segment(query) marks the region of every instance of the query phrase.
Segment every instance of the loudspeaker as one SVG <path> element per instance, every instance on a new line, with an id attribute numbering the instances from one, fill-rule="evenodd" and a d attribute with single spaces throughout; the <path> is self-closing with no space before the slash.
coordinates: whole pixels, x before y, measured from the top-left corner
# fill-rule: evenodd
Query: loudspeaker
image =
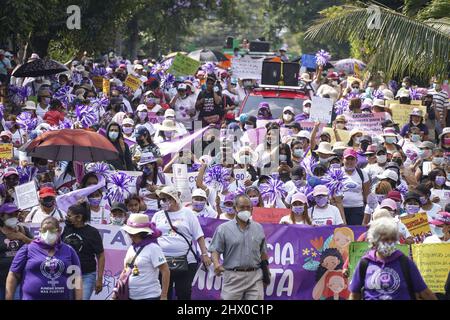
<path id="1" fill-rule="evenodd" d="M 299 63 L 291 63 L 269 62 L 263 62 L 262 75 L 261 84 L 266 85 L 275 85 L 294 86 L 298 86 L 298 80 L 300 69 Z"/>
<path id="2" fill-rule="evenodd" d="M 228 38 L 227 36 L 226 42 L 226 46 L 225 48 L 229 49 L 233 49 L 233 44 L 234 38 L 229 36 Z"/>
<path id="3" fill-rule="evenodd" d="M 270 50 L 270 42 L 260 41 L 252 41 L 250 42 L 249 51 L 252 52 L 269 52 Z"/>

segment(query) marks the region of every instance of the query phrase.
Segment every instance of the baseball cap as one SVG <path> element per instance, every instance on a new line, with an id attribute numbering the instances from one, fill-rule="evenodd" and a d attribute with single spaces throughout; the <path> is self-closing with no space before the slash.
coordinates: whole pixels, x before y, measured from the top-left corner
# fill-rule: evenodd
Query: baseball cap
<path id="1" fill-rule="evenodd" d="M 123 213 L 127 213 L 127 208 L 124 203 L 118 202 L 114 202 L 111 207 L 111 211 L 118 210 L 122 211 Z"/>
<path id="2" fill-rule="evenodd" d="M 294 113 L 294 108 L 291 106 L 287 106 L 283 109 L 283 113 L 287 111 L 289 111 L 294 114 L 295 112 Z"/>
<path id="3" fill-rule="evenodd" d="M 195 189 L 192 194 L 192 197 L 201 197 L 207 199 L 207 196 L 205 191 L 199 188 L 197 189 Z"/>
<path id="4" fill-rule="evenodd" d="M 11 132 L 7 131 L 2 131 L 0 134 L 0 138 L 5 136 L 10 138 L 11 139 L 12 139 L 12 135 Z"/>
<path id="5" fill-rule="evenodd" d="M 177 90 L 186 90 L 187 89 L 187 85 L 184 83 L 182 83 L 178 85 Z"/>
<path id="6" fill-rule="evenodd" d="M 0 206 L 0 214 L 11 214 L 21 210 L 13 203 L 4 203 L 4 204 Z"/>
<path id="7" fill-rule="evenodd" d="M 308 100 L 303 101 L 303 106 L 304 106 L 309 103 L 310 104 L 312 105 L 312 100 L 306 99 Z"/>
<path id="8" fill-rule="evenodd" d="M 44 187 L 39 190 L 39 197 L 41 198 L 52 197 L 56 197 L 56 193 L 54 189 L 50 187 Z"/>
<path id="9" fill-rule="evenodd" d="M 135 124 L 133 120 L 134 119 L 129 118 L 125 118 L 122 122 L 122 125 L 128 124 L 129 125 L 133 125 Z"/>
<path id="10" fill-rule="evenodd" d="M 422 117 L 423 115 L 422 111 L 420 109 L 416 108 L 415 108 L 411 111 L 410 116 L 417 116 Z"/>
<path id="11" fill-rule="evenodd" d="M 170 197 L 176 201 L 177 203 L 181 203 L 181 201 L 179 197 L 179 193 L 174 186 L 167 186 L 160 190 L 157 190 L 156 193 L 159 198 L 160 197 L 163 195 L 166 195 Z"/>
<path id="12" fill-rule="evenodd" d="M 3 177 L 6 178 L 12 175 L 16 175 L 19 176 L 19 174 L 16 168 L 12 167 L 9 167 L 5 169 Z"/>
<path id="13" fill-rule="evenodd" d="M 296 136 L 296 137 L 301 138 L 306 138 L 306 139 L 310 140 L 311 136 L 310 132 L 306 130 L 301 130 Z"/>
<path id="14" fill-rule="evenodd" d="M 365 153 L 363 154 L 367 155 L 374 154 L 377 152 L 377 145 L 373 144 L 371 146 L 370 144 L 367 148 Z"/>
<path id="15" fill-rule="evenodd" d="M 138 112 L 143 111 L 148 111 L 147 105 L 143 104 L 140 104 L 137 108 L 137 110 Z"/>
<path id="16" fill-rule="evenodd" d="M 377 177 L 379 180 L 388 179 L 388 178 L 394 181 L 398 181 L 398 174 L 392 170 L 384 170 L 381 174 L 377 175 Z"/>
<path id="17" fill-rule="evenodd" d="M 328 188 L 324 185 L 316 185 L 318 186 L 314 187 L 313 194 L 313 196 L 326 195 L 330 194 Z"/>
<path id="18" fill-rule="evenodd" d="M 435 149 L 434 148 L 435 146 L 433 142 L 429 141 L 423 141 L 419 146 L 419 148 Z"/>
<path id="19" fill-rule="evenodd" d="M 345 149 L 345 150 L 343 154 L 344 159 L 350 157 L 355 157 L 353 158 L 357 159 L 357 152 L 352 148 L 349 148 Z"/>
<path id="20" fill-rule="evenodd" d="M 292 196 L 291 200 L 291 204 L 297 201 L 299 201 L 303 203 L 303 204 L 308 203 L 307 201 L 307 197 L 302 193 L 296 193 Z"/>
<path id="21" fill-rule="evenodd" d="M 418 194 L 414 192 L 407 192 L 405 196 L 405 201 L 412 199 L 416 200 L 416 201 L 420 202 L 420 198 L 419 194 Z"/>
<path id="22" fill-rule="evenodd" d="M 389 191 L 387 196 L 388 198 L 393 200 L 397 202 L 403 201 L 402 200 L 401 194 L 400 192 L 396 190 L 391 190 L 393 191 Z"/>
<path id="23" fill-rule="evenodd" d="M 385 199 L 381 202 L 380 207 L 383 208 L 387 207 L 391 209 L 392 210 L 397 210 L 397 205 L 395 201 L 392 199 L 389 198 Z"/>
<path id="24" fill-rule="evenodd" d="M 145 135 L 149 135 L 149 133 L 148 129 L 144 126 L 140 126 L 136 131 L 135 136 L 137 137 Z"/>
<path id="25" fill-rule="evenodd" d="M 175 111 L 172 109 L 167 109 L 165 112 L 164 117 L 175 117 Z"/>

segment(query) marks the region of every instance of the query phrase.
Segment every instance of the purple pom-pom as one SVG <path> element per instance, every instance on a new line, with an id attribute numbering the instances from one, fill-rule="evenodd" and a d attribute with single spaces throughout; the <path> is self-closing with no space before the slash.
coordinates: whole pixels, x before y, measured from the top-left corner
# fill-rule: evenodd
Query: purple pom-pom
<path id="1" fill-rule="evenodd" d="M 24 167 L 20 166 L 16 168 L 19 174 L 19 184 L 23 184 L 32 181 L 35 176 L 37 169 L 36 167 L 32 166 L 28 166 Z"/>
<path id="2" fill-rule="evenodd" d="M 132 185 L 133 178 L 130 176 L 122 172 L 117 172 L 116 174 L 109 176 L 108 183 L 108 189 L 106 197 L 111 202 L 124 202 L 125 200 L 131 193 L 130 189 Z"/>
<path id="3" fill-rule="evenodd" d="M 76 111 L 77 121 L 78 121 L 82 124 L 83 128 L 88 128 L 90 127 L 99 121 L 97 114 L 92 106 L 78 105 L 76 107 Z"/>
<path id="4" fill-rule="evenodd" d="M 409 91 L 411 100 L 420 100 L 422 97 L 422 95 L 418 90 L 410 88 Z"/>
<path id="5" fill-rule="evenodd" d="M 222 189 L 226 187 L 228 184 L 231 177 L 231 175 L 230 170 L 229 170 L 221 165 L 215 165 L 211 167 L 205 172 L 204 183 L 209 187 L 213 187 L 218 189 L 222 188 Z"/>
<path id="6" fill-rule="evenodd" d="M 402 183 L 397 187 L 397 190 L 403 195 L 401 196 L 405 196 L 408 191 L 408 186 Z"/>
<path id="7" fill-rule="evenodd" d="M 54 99 L 57 99 L 67 107 L 71 102 L 73 102 L 76 97 L 73 93 L 72 95 L 73 88 L 69 86 L 63 86 L 65 87 L 61 87 L 53 96 Z"/>
<path id="8" fill-rule="evenodd" d="M 24 129 L 28 132 L 30 132 L 36 128 L 38 124 L 38 120 L 37 118 L 33 118 L 33 115 L 29 112 L 24 111 L 18 115 L 16 119 L 16 123 L 18 124 Z"/>
<path id="9" fill-rule="evenodd" d="M 375 99 L 384 99 L 384 95 L 382 91 L 383 90 L 376 90 L 372 93 L 372 97 Z"/>
<path id="10" fill-rule="evenodd" d="M 334 105 L 334 109 L 337 115 L 341 115 L 345 113 L 349 112 L 349 101 L 346 99 L 339 99 Z"/>
<path id="11" fill-rule="evenodd" d="M 3 103 L 0 103 L 0 120 L 4 118 L 5 106 Z"/>
<path id="12" fill-rule="evenodd" d="M 322 179 L 325 183 L 325 184 L 328 188 L 331 196 L 341 195 L 346 189 L 345 184 L 348 179 L 347 178 L 344 173 L 344 171 L 340 168 L 330 168 Z"/>
<path id="13" fill-rule="evenodd" d="M 215 70 L 216 68 L 214 64 L 215 63 L 209 62 L 205 64 L 200 68 L 207 74 L 211 74 L 215 73 Z"/>
<path id="14" fill-rule="evenodd" d="M 268 205 L 273 205 L 277 199 L 278 198 L 285 198 L 287 194 L 287 192 L 282 181 L 278 179 L 271 178 L 266 182 L 268 183 L 264 183 L 260 184 L 260 186 L 261 196 L 270 204 Z"/>
<path id="15" fill-rule="evenodd" d="M 315 168 L 316 168 L 318 164 L 315 158 L 311 156 L 307 156 L 309 157 L 305 157 L 300 164 L 300 165 L 305 171 L 308 175 L 313 175 L 313 172 Z"/>
<path id="16" fill-rule="evenodd" d="M 325 66 L 331 58 L 331 56 L 329 52 L 323 50 L 319 50 L 316 54 L 316 61 L 317 65 L 321 66 Z"/>

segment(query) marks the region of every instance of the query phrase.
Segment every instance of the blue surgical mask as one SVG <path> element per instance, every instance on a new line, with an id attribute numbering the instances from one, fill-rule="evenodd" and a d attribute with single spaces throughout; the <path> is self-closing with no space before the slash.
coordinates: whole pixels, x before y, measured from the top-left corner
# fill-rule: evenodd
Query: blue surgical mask
<path id="1" fill-rule="evenodd" d="M 114 141 L 115 139 L 116 141 L 119 136 L 119 133 L 117 132 L 109 132 L 108 136 L 109 136 L 110 139 Z"/>
<path id="2" fill-rule="evenodd" d="M 302 158 L 304 155 L 304 150 L 302 149 L 294 149 L 293 153 L 295 157 Z"/>

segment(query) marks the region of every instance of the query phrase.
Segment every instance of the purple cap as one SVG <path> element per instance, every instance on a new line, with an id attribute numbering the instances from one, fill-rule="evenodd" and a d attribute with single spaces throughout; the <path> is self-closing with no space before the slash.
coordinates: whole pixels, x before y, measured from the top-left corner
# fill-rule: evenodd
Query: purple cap
<path id="1" fill-rule="evenodd" d="M 4 204 L 0 206 L 0 214 L 11 214 L 21 210 L 13 203 L 4 203 Z"/>
<path id="2" fill-rule="evenodd" d="M 265 108 L 269 109 L 270 108 L 269 103 L 265 102 L 262 102 L 260 103 L 258 108 L 261 109 Z"/>

